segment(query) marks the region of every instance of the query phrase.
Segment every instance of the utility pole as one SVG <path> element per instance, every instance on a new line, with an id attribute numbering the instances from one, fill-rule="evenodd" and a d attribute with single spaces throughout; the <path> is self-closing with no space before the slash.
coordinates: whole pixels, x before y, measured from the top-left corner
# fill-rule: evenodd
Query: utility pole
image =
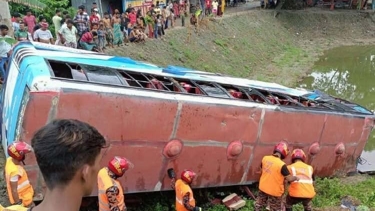
<path id="1" fill-rule="evenodd" d="M 9 30 L 8 35 L 13 37 L 13 29 L 11 20 L 11 16 L 8 1 L 6 0 L 0 0 L 0 24 L 4 24 L 8 26 Z"/>

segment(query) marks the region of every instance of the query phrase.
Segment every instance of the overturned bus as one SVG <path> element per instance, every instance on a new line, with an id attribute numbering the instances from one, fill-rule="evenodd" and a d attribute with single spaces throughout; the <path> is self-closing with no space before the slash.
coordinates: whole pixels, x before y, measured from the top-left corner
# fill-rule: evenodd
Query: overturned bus
<path id="1" fill-rule="evenodd" d="M 28 42 L 20 42 L 13 50 L 1 92 L 2 144 L 4 148 L 15 140 L 21 140 L 29 143 L 36 130 L 55 118 L 72 118 L 82 120 L 96 127 L 105 136 L 110 145 L 102 161 L 103 166 L 115 155 L 127 156 L 134 164 L 135 168 L 122 178 L 125 192 L 130 193 L 170 190 L 169 179 L 166 175 L 167 168 L 174 168 L 177 173 L 187 168 L 198 172 L 196 187 L 213 187 L 250 184 L 259 180 L 258 170 L 263 156 L 271 153 L 275 144 L 282 140 L 288 143 L 290 148 L 302 148 L 307 154 L 309 163 L 314 167 L 316 175 L 322 177 L 348 173 L 356 170 L 356 163 L 366 143 L 373 126 L 375 117 L 373 113 L 360 105 L 319 92 L 289 88 L 276 84 L 237 78 L 172 66 L 164 68 L 126 58 L 98 54 L 79 50 Z M 36 194 L 43 194 L 44 183 L 33 154 L 29 154 L 25 160 L 30 181 L 36 189 Z M 291 163 L 288 157 L 285 162 Z M 93 197 L 97 194 L 94 188 Z"/>

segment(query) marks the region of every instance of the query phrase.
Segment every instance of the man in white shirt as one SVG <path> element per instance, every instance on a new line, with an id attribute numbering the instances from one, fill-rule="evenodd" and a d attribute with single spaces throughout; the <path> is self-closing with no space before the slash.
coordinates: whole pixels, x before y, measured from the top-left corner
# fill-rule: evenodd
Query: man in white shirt
<path id="1" fill-rule="evenodd" d="M 59 32 L 59 36 L 62 44 L 66 46 L 66 47 L 77 48 L 77 36 L 78 32 L 76 28 L 73 24 L 73 21 L 69 19 L 65 22 L 67 23 L 64 23 Z"/>
<path id="2" fill-rule="evenodd" d="M 52 35 L 50 31 L 49 29 L 48 31 L 48 23 L 41 23 L 41 28 L 35 31 L 34 34 L 34 41 L 39 42 L 50 44 L 54 44 L 53 36 Z"/>
<path id="3" fill-rule="evenodd" d="M 8 54 L 11 50 L 12 48 L 11 44 L 4 40 L 1 40 L 0 43 L 0 78 L 4 78 L 6 66 L 8 58 Z M 0 38 L 13 38 L 6 34 L 8 34 L 9 28 L 5 25 L 0 25 Z"/>

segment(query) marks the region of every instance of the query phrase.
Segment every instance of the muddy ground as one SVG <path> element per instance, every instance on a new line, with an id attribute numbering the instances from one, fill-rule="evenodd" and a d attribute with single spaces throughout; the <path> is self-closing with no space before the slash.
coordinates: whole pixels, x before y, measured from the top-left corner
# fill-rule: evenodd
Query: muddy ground
<path id="1" fill-rule="evenodd" d="M 150 40 L 143 44 L 130 44 L 126 46 L 109 50 L 108 53 L 115 55 L 128 56 L 138 60 L 142 60 L 161 65 L 180 65 L 205 71 L 225 73 L 231 75 L 266 81 L 271 81 L 289 86 L 293 86 L 310 71 L 313 64 L 325 50 L 342 45 L 364 45 L 373 44 L 375 40 L 375 13 L 352 10 L 339 10 L 331 11 L 319 8 L 310 8 L 306 10 L 294 11 L 281 11 L 275 19 L 273 10 L 262 10 L 258 9 L 247 11 L 233 12 L 220 19 L 207 20 L 201 24 L 197 33 L 190 27 L 166 30 L 165 40 Z M 6 190 L 2 171 L 0 177 L 0 204 L 7 205 Z M 0 150 L 0 166 L 4 167 L 4 153 Z M 338 208 L 328 208 L 324 210 L 338 210 Z"/>

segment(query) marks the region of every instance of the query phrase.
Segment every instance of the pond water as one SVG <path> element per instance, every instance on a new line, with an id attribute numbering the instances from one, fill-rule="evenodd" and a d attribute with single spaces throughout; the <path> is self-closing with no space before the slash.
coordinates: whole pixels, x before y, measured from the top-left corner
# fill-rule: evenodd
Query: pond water
<path id="1" fill-rule="evenodd" d="M 336 48 L 326 52 L 313 67 L 313 72 L 301 82 L 300 87 L 308 89 L 318 89 L 326 93 L 360 104 L 370 110 L 375 110 L 375 46 L 351 46 L 349 47 L 344 47 Z M 362 155 L 362 162 L 358 166 L 359 171 L 375 171 L 375 131 L 373 131 Z"/>

